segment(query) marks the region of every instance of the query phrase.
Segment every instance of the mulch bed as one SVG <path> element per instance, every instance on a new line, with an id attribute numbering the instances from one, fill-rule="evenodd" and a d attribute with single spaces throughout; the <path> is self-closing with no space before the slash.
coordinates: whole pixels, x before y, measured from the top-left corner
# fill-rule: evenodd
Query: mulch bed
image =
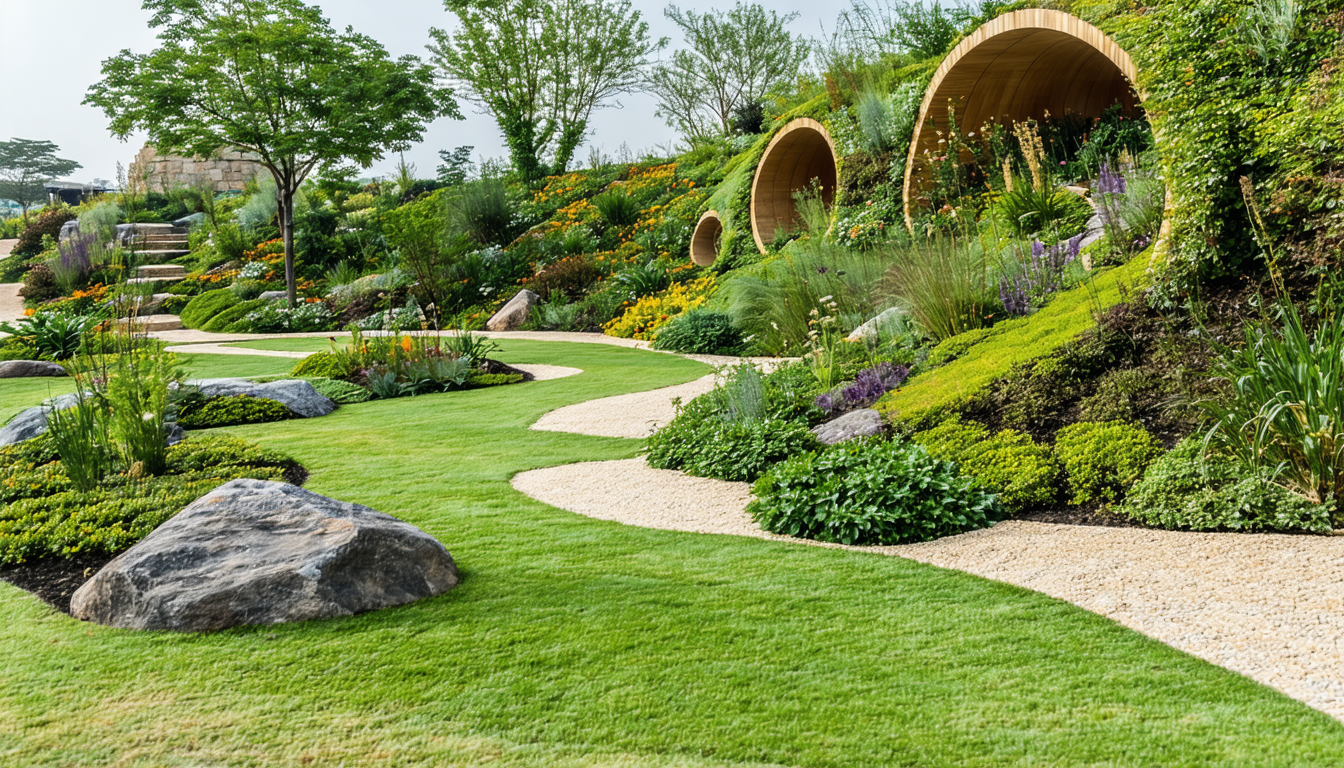
<path id="1" fill-rule="evenodd" d="M 113 555 L 103 554 L 80 555 L 71 559 L 53 557 L 21 564 L 0 567 L 0 579 L 32 593 L 50 605 L 66 614 L 70 614 L 70 600 L 75 591 L 112 559 Z"/>
<path id="2" fill-rule="evenodd" d="M 1128 517 L 1111 512 L 1101 505 L 1069 505 L 1050 509 L 1030 511 L 1015 516 L 1011 519 L 1035 522 L 1072 525 L 1143 528 L 1147 526 Z"/>

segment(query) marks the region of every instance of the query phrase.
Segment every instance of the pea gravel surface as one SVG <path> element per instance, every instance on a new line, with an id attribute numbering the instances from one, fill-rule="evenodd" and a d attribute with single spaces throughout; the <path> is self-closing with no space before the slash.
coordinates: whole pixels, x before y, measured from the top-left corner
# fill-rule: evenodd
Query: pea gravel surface
<path id="1" fill-rule="evenodd" d="M 1344 721 L 1344 589 L 1344 537 L 1182 532 L 1008 521 L 989 528 L 922 544 L 880 547 L 842 547 L 856 551 L 903 557 L 1020 586 L 1075 604 L 1178 649 L 1262 683 Z M 574 464 L 519 473 L 513 480 L 514 488 L 546 504 L 594 518 L 655 529 L 787 540 L 806 545 L 840 547 L 763 532 L 744 510 L 751 497 L 749 484 L 706 479 L 648 467 L 643 459 Z"/>

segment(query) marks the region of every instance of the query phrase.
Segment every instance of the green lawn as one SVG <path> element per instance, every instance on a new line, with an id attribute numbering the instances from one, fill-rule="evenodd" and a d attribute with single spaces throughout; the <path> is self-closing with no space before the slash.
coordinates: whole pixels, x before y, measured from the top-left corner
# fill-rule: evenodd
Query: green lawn
<path id="1" fill-rule="evenodd" d="M 1190 657 L 1075 607 L 1028 591 L 895 558 L 740 538 L 644 530 L 580 517 L 531 501 L 510 489 L 508 477 L 527 468 L 636 455 L 639 442 L 527 430 L 539 415 L 560 405 L 690 380 L 708 369 L 674 356 L 595 345 L 509 341 L 500 357 L 507 362 L 570 365 L 586 370 L 574 378 L 350 406 L 329 417 L 230 430 L 294 455 L 313 471 L 308 488 L 389 512 L 422 527 L 445 543 L 464 571 L 461 586 L 438 599 L 347 619 L 188 636 L 117 631 L 74 622 L 13 587 L 0 585 L 0 766 L 710 766 L 772 764 L 815 766 L 1319 766 L 1344 764 L 1344 730 L 1332 719 L 1248 680 Z M 209 369 L 264 365 L 258 359 L 218 357 Z M 6 405 L 19 389 L 0 382 Z"/>

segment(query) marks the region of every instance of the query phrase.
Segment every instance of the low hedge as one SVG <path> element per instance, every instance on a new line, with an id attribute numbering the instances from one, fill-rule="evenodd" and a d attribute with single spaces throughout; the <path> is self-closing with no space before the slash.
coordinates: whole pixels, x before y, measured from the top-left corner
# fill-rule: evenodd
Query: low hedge
<path id="1" fill-rule="evenodd" d="M 1162 446 L 1142 427 L 1121 422 L 1083 422 L 1067 426 L 1056 434 L 1055 455 L 1066 470 L 1073 493 L 1072 499 L 1077 505 L 1092 502 L 1116 502 L 1123 498 L 1126 491 L 1140 479 L 1149 465 L 1163 454 Z"/>
<path id="2" fill-rule="evenodd" d="M 1334 504 L 1313 504 L 1280 486 L 1246 474 L 1232 461 L 1216 455 L 1205 457 L 1202 440 L 1192 438 L 1184 441 L 1151 465 L 1140 480 L 1130 491 L 1119 512 L 1152 527 L 1180 530 L 1258 532 L 1303 532 L 1327 534 L 1332 531 Z"/>
<path id="3" fill-rule="evenodd" d="M 932 429 L 913 435 L 913 441 L 926 448 L 935 458 L 956 462 L 962 472 L 975 478 L 986 489 L 996 494 L 1004 507 L 1012 513 L 1049 505 L 1056 500 L 1061 468 L 1048 447 L 1037 444 L 1029 435 L 1013 430 L 1004 430 L 992 436 L 982 425 L 951 420 Z"/>
<path id="4" fill-rule="evenodd" d="M 226 309 L 238 303 L 240 299 L 228 288 L 221 288 L 202 293 L 194 297 L 181 309 L 180 318 L 185 328 L 201 329 L 207 322 Z"/>
<path id="5" fill-rule="evenodd" d="M 274 400 L 242 394 L 234 396 L 222 396 L 201 400 L 181 409 L 176 422 L 186 429 L 199 429 L 271 422 L 292 419 L 295 415 L 287 406 Z"/>
<path id="6" fill-rule="evenodd" d="M 347 357 L 330 352 L 318 352 L 304 358 L 297 363 L 291 371 L 291 375 L 297 377 L 315 377 L 333 379 L 342 379 L 353 373 Z"/>
<path id="7" fill-rule="evenodd" d="M 246 321 L 247 315 L 254 310 L 269 303 L 269 300 L 256 299 L 245 301 L 241 301 L 224 309 L 204 323 L 200 329 L 209 332 L 250 332 L 250 326 Z"/>
<path id="8" fill-rule="evenodd" d="M 1001 517 L 998 501 L 973 478 L 959 474 L 955 464 L 932 457 L 923 447 L 913 443 L 868 439 L 838 444 L 817 453 L 804 453 L 775 466 L 754 484 L 756 498 L 747 509 L 763 529 L 780 534 L 850 545 L 886 545 L 925 541 L 988 526 Z"/>
<path id="9" fill-rule="evenodd" d="M 740 355 L 744 346 L 742 335 L 733 325 L 731 315 L 700 309 L 692 309 L 669 321 L 659 329 L 652 345 L 654 349 L 672 351 L 690 354 Z"/>
<path id="10" fill-rule="evenodd" d="M 225 435 L 192 436 L 168 449 L 168 469 L 163 475 L 134 479 L 125 473 L 108 476 L 99 488 L 89 492 L 73 491 L 47 435 L 0 449 L 0 566 L 51 557 L 67 558 L 86 553 L 113 554 L 128 548 L 193 501 L 227 481 L 240 478 L 302 482 L 303 469 L 290 457 Z"/>

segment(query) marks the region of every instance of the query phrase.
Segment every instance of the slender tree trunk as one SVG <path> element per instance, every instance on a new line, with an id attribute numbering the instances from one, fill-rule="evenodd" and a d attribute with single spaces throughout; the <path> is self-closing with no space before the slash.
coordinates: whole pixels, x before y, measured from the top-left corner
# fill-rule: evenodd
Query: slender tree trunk
<path id="1" fill-rule="evenodd" d="M 285 257 L 285 273 L 288 305 L 292 310 L 297 304 L 294 256 L 293 227 L 293 207 L 294 193 L 287 182 L 279 193 L 279 209 Z"/>

